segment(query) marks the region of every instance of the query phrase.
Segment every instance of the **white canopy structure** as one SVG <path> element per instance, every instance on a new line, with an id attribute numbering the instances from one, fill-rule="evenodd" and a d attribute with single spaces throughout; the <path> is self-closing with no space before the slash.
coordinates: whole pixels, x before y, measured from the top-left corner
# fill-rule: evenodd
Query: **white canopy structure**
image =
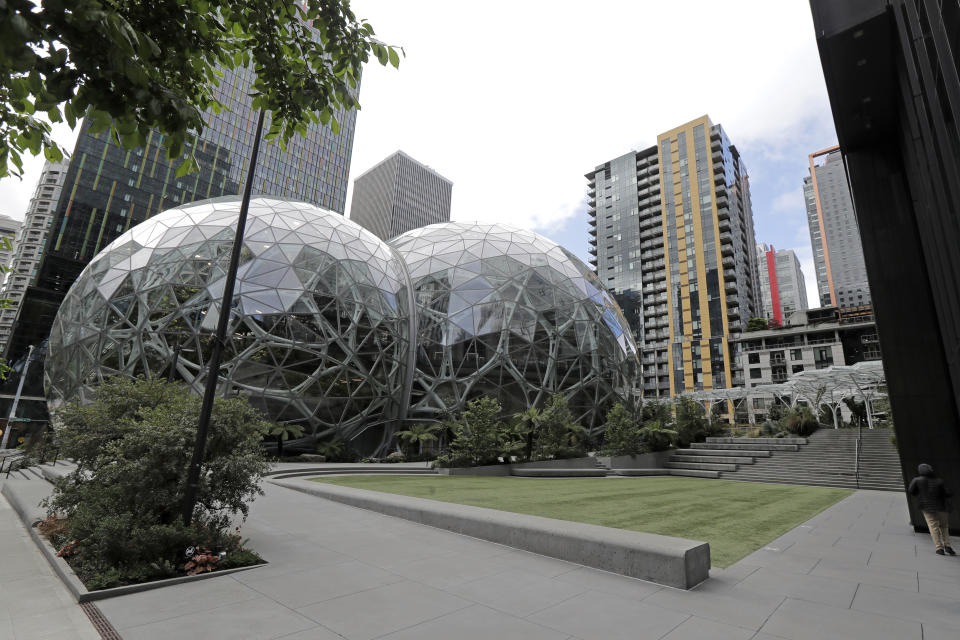
<path id="1" fill-rule="evenodd" d="M 838 427 L 837 411 L 845 398 L 859 398 L 865 404 L 869 429 L 873 427 L 872 402 L 886 395 L 882 388 L 885 384 L 885 375 L 881 361 L 866 361 L 849 366 L 832 366 L 827 368 L 799 372 L 786 382 L 777 384 L 765 384 L 756 386 L 698 391 L 682 394 L 702 405 L 709 416 L 711 407 L 717 402 L 732 401 L 736 410 L 747 398 L 772 396 L 793 408 L 800 401 L 818 411 L 821 407 L 829 407 L 834 419 L 834 428 Z"/>

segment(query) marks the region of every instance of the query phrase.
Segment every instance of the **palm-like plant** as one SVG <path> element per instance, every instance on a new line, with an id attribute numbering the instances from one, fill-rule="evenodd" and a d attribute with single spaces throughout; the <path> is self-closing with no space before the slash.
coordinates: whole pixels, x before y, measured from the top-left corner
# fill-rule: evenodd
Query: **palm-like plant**
<path id="1" fill-rule="evenodd" d="M 270 428 L 267 433 L 276 438 L 277 446 L 277 456 L 282 458 L 283 452 L 283 442 L 288 439 L 293 438 L 300 438 L 303 434 L 304 430 L 301 425 L 285 423 L 277 423 Z"/>
<path id="2" fill-rule="evenodd" d="M 425 442 L 433 442 L 438 439 L 436 434 L 440 427 L 436 425 L 417 424 L 404 431 L 397 432 L 397 436 L 400 441 L 405 443 L 409 446 L 418 445 L 418 451 L 422 456 L 423 450 L 423 446 Z"/>
<path id="3" fill-rule="evenodd" d="M 317 444 L 317 452 L 326 457 L 328 461 L 341 455 L 344 450 L 344 442 L 340 437 L 335 437 L 329 440 Z"/>
<path id="4" fill-rule="evenodd" d="M 530 461 L 532 454 L 534 441 L 542 421 L 542 412 L 538 409 L 532 408 L 527 409 L 514 415 L 515 423 L 519 432 L 526 434 L 526 441 L 524 453 L 524 458 Z"/>

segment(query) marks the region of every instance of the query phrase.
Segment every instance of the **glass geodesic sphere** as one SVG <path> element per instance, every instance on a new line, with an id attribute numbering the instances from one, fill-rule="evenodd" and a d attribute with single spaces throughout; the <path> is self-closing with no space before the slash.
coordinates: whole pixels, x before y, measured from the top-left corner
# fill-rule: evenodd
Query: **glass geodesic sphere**
<path id="1" fill-rule="evenodd" d="M 402 263 L 389 246 L 342 215 L 299 202 L 258 197 L 251 200 L 227 341 L 220 371 L 222 393 L 243 393 L 273 421 L 302 424 L 308 434 L 322 435 L 334 431 L 349 440 L 371 425 L 395 416 L 400 407 L 410 331 L 406 280 Z M 52 328 L 46 367 L 48 398 L 53 406 L 74 399 L 88 400 L 100 380 L 113 375 L 165 377 L 175 365 L 175 377 L 202 393 L 240 206 L 240 198 L 230 197 L 204 201 L 165 211 L 127 231 L 94 258 L 67 293 Z"/>
<path id="2" fill-rule="evenodd" d="M 417 356 L 411 403 L 413 416 L 461 409 L 467 401 L 483 395 L 498 398 L 507 412 L 539 406 L 553 393 L 563 394 L 580 423 L 593 429 L 601 424 L 608 407 L 630 388 L 637 365 L 637 349 L 621 311 L 585 263 L 559 245 L 535 233 L 500 224 L 486 225 L 450 222 L 432 225 L 405 233 L 390 242 L 404 259 L 411 279 L 418 316 Z"/>

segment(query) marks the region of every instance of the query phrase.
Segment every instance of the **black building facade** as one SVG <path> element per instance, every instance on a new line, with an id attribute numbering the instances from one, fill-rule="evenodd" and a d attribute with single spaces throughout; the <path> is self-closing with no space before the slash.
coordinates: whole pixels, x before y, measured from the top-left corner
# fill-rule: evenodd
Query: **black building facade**
<path id="1" fill-rule="evenodd" d="M 816 35 L 839 141 L 845 159 L 862 239 L 905 481 L 914 477 L 918 463 L 929 462 L 956 494 L 960 494 L 960 136 L 957 128 L 960 117 L 960 5 L 957 0 L 811 0 Z M 917 530 L 927 528 L 917 506 L 911 501 L 911 522 Z M 951 515 L 952 530 L 960 529 L 960 512 L 955 501 Z"/>

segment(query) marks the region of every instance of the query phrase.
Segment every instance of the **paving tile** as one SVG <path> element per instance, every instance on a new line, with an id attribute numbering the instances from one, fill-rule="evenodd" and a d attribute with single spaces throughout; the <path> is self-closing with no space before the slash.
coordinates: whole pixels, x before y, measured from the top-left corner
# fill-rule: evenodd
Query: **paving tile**
<path id="1" fill-rule="evenodd" d="M 516 570 L 509 570 L 462 584 L 449 590 L 454 594 L 503 612 L 522 617 L 555 605 L 587 590 L 586 586 L 573 584 L 527 572 Z"/>
<path id="2" fill-rule="evenodd" d="M 811 557 L 800 555 L 789 555 L 779 552 L 766 551 L 762 549 L 751 554 L 740 560 L 738 564 L 743 564 L 766 567 L 783 571 L 802 573 L 808 573 L 819 563 L 819 558 Z"/>
<path id="3" fill-rule="evenodd" d="M 255 599 L 188 614 L 156 622 L 122 629 L 123 640 L 168 640 L 172 638 L 228 638 L 232 640 L 264 640 L 286 636 L 298 631 L 309 629 L 316 626 L 315 622 L 296 613 L 269 598 L 261 597 Z"/>
<path id="4" fill-rule="evenodd" d="M 473 603 L 445 592 L 410 581 L 404 581 L 376 588 L 307 606 L 297 611 L 330 629 L 352 640 L 367 640 L 415 625 L 469 606 Z"/>
<path id="5" fill-rule="evenodd" d="M 580 567 L 571 571 L 556 576 L 556 580 L 588 588 L 592 590 L 628 598 L 640 600 L 665 588 L 661 585 L 589 567 Z"/>
<path id="6" fill-rule="evenodd" d="M 529 616 L 526 620 L 584 640 L 651 640 L 658 639 L 675 628 L 690 616 L 685 614 L 646 604 L 637 600 L 589 590 L 558 605 Z"/>
<path id="7" fill-rule="evenodd" d="M 863 584 L 870 584 L 916 592 L 918 588 L 917 583 L 917 573 L 915 572 L 871 566 L 864 566 L 836 561 L 819 563 L 810 575 L 826 578 L 854 581 Z"/>
<path id="8" fill-rule="evenodd" d="M 376 542 L 343 549 L 344 553 L 373 566 L 388 569 L 413 560 L 426 560 L 439 555 L 446 555 L 451 551 L 447 549 L 440 550 L 435 546 L 413 540 L 395 540 Z"/>
<path id="9" fill-rule="evenodd" d="M 953 580 L 939 576 L 933 577 L 928 577 L 923 574 L 919 574 L 919 592 L 923 594 L 928 594 L 958 600 L 960 600 L 960 570 Z"/>
<path id="10" fill-rule="evenodd" d="M 582 568 L 582 565 L 575 564 L 570 562 L 521 550 L 514 550 L 508 553 L 496 557 L 497 559 L 506 562 L 515 569 L 533 572 L 548 577 L 555 577 Z"/>
<path id="11" fill-rule="evenodd" d="M 960 628 L 943 628 L 927 623 L 922 623 L 923 633 L 923 640 L 956 640 L 960 635 Z"/>
<path id="12" fill-rule="evenodd" d="M 923 575 L 934 577 L 940 576 L 948 578 L 960 575 L 960 559 L 952 557 L 940 556 L 935 553 L 935 549 L 932 544 L 927 547 L 920 545 L 918 549 L 918 553 L 915 557 L 903 554 L 895 554 L 884 551 L 877 551 L 872 554 L 869 565 L 878 567 L 916 571 Z"/>
<path id="13" fill-rule="evenodd" d="M 838 608 L 788 597 L 761 628 L 762 632 L 791 640 L 827 639 L 832 640 L 922 640 L 922 631 L 919 623 L 864 612 Z"/>
<path id="14" fill-rule="evenodd" d="M 569 635 L 488 608 L 481 605 L 475 605 L 434 619 L 382 637 L 378 640 L 449 640 L 452 636 L 459 640 L 488 640 L 493 637 L 499 640 L 565 640 Z"/>
<path id="15" fill-rule="evenodd" d="M 644 599 L 644 603 L 667 608 L 715 621 L 756 631 L 784 599 L 783 595 L 750 592 L 750 597 L 743 597 L 748 591 L 739 590 L 735 587 L 729 587 L 721 591 L 703 591 L 699 589 L 691 591 L 685 591 L 674 589 L 664 589 Z"/>
<path id="16" fill-rule="evenodd" d="M 906 593 L 899 590 L 867 585 L 861 585 L 852 604 L 853 609 L 887 615 L 906 620 L 913 620 L 942 627 L 955 627 L 960 629 L 960 599 L 939 597 L 934 595 L 919 593 Z"/>
<path id="17" fill-rule="evenodd" d="M 814 542 L 798 542 L 785 550 L 783 555 L 794 556 L 800 556 L 816 558 L 826 561 L 840 560 L 846 563 L 867 565 L 872 553 L 871 549 L 850 549 L 819 545 Z"/>
<path id="18" fill-rule="evenodd" d="M 412 560 L 392 566 L 390 571 L 399 576 L 439 588 L 451 587 L 511 569 L 514 564 L 504 558 L 508 556 L 500 555 L 488 558 L 482 558 L 471 555 L 462 555 L 451 552 L 442 555 Z"/>
<path id="19" fill-rule="evenodd" d="M 285 575 L 248 580 L 245 584 L 258 593 L 273 599 L 292 609 L 298 609 L 307 605 L 401 581 L 402 577 L 360 562 L 352 561 Z"/>
<path id="20" fill-rule="evenodd" d="M 240 583 L 228 576 L 222 576 L 103 600 L 96 603 L 103 613 L 118 630 L 194 613 L 211 610 L 229 604 L 247 601 L 262 597 L 259 593 Z"/>
<path id="21" fill-rule="evenodd" d="M 319 625 L 287 635 L 280 636 L 278 640 L 341 640 L 344 638 L 320 625 Z"/>
<path id="22" fill-rule="evenodd" d="M 755 635 L 753 631 L 739 627 L 732 626 L 701 618 L 693 615 L 661 639 L 664 640 L 751 640 Z"/>
<path id="23" fill-rule="evenodd" d="M 859 584 L 855 581 L 834 578 L 824 578 L 816 576 L 782 572 L 765 568 L 761 568 L 734 586 L 734 591 L 742 591 L 763 594 L 775 594 L 797 598 L 848 609 Z"/>

